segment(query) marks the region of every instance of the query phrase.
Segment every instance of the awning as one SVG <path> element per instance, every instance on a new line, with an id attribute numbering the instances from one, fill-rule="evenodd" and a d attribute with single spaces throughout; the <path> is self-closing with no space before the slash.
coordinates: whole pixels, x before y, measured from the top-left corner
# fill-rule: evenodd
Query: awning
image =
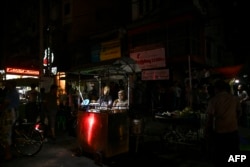
<path id="1" fill-rule="evenodd" d="M 136 73 L 141 71 L 139 67 L 134 60 L 128 57 L 122 57 L 122 58 L 109 61 L 107 61 L 96 63 L 88 64 L 83 66 L 76 69 L 73 69 L 67 73 L 73 75 L 71 74 L 86 76 L 84 77 L 93 76 L 106 77 L 113 76 L 126 75 L 132 73 Z"/>
<path id="2" fill-rule="evenodd" d="M 232 78 L 237 77 L 237 76 L 240 72 L 243 67 L 243 65 L 236 65 L 234 66 L 230 66 L 222 67 L 214 68 L 210 71 L 212 71 L 212 73 L 220 74 L 227 78 Z"/>

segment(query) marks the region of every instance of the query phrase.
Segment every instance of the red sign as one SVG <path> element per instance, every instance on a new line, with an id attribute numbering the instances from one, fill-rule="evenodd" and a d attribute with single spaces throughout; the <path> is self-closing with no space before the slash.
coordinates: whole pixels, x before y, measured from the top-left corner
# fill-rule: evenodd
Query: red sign
<path id="1" fill-rule="evenodd" d="M 39 71 L 37 70 L 30 70 L 26 69 L 12 68 L 6 68 L 6 73 L 20 74 L 33 75 L 37 75 L 38 76 L 39 75 Z"/>
<path id="2" fill-rule="evenodd" d="M 169 69 L 158 69 L 154 70 L 146 70 L 142 71 L 142 80 L 169 80 Z"/>
<path id="3" fill-rule="evenodd" d="M 165 48 L 157 48 L 157 49 L 141 51 L 140 52 L 136 52 L 130 53 L 130 57 L 139 65 L 140 69 L 146 69 L 161 68 L 166 66 L 165 57 Z"/>

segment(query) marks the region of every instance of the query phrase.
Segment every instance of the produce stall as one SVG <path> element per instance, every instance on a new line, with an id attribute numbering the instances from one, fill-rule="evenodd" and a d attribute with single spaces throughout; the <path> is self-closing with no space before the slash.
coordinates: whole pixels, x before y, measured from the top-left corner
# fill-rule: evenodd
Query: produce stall
<path id="1" fill-rule="evenodd" d="M 169 144 L 178 144 L 193 145 L 200 144 L 201 141 L 204 137 L 205 117 L 205 113 L 196 112 L 192 111 L 192 109 L 188 107 L 187 107 L 181 111 L 175 111 L 171 113 L 170 112 L 156 113 L 154 118 L 158 121 L 168 125 L 168 128 L 164 130 L 163 135 L 163 140 Z"/>

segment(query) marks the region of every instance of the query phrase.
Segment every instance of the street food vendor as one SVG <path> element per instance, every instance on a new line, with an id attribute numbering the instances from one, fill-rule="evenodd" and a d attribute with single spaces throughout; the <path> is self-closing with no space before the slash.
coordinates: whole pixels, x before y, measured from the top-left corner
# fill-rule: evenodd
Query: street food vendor
<path id="1" fill-rule="evenodd" d="M 112 101 L 113 103 L 112 98 L 110 94 L 109 96 L 110 88 L 109 86 L 105 86 L 103 89 L 103 94 L 101 95 L 97 101 L 97 103 L 99 103 L 101 108 L 105 108 L 107 109 L 112 107 Z"/>
<path id="2" fill-rule="evenodd" d="M 127 109 L 128 107 L 128 101 L 126 97 L 125 92 L 124 90 L 120 90 L 118 93 L 118 99 L 114 100 L 113 105 L 113 107 L 119 107 L 117 108 Z"/>

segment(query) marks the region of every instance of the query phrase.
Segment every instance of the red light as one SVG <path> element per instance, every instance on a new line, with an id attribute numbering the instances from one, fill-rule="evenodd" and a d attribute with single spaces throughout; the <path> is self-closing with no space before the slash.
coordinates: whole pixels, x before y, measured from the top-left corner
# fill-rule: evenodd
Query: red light
<path id="1" fill-rule="evenodd" d="M 90 114 L 87 121 L 88 127 L 87 125 L 88 129 L 87 136 L 87 141 L 89 145 L 91 142 L 92 137 L 93 133 L 92 135 L 93 131 L 93 126 L 95 122 L 94 115 L 95 114 L 91 114 L 91 116 Z"/>
<path id="2" fill-rule="evenodd" d="M 39 130 L 40 125 L 38 124 L 36 124 L 35 127 L 36 130 Z"/>
<path id="3" fill-rule="evenodd" d="M 11 68 L 7 67 L 6 70 L 7 73 L 22 74 L 35 75 L 39 75 L 39 71 L 37 70 L 22 69 L 18 68 Z"/>
<path id="4" fill-rule="evenodd" d="M 36 124 L 35 129 L 38 130 L 39 128 L 39 124 Z"/>

